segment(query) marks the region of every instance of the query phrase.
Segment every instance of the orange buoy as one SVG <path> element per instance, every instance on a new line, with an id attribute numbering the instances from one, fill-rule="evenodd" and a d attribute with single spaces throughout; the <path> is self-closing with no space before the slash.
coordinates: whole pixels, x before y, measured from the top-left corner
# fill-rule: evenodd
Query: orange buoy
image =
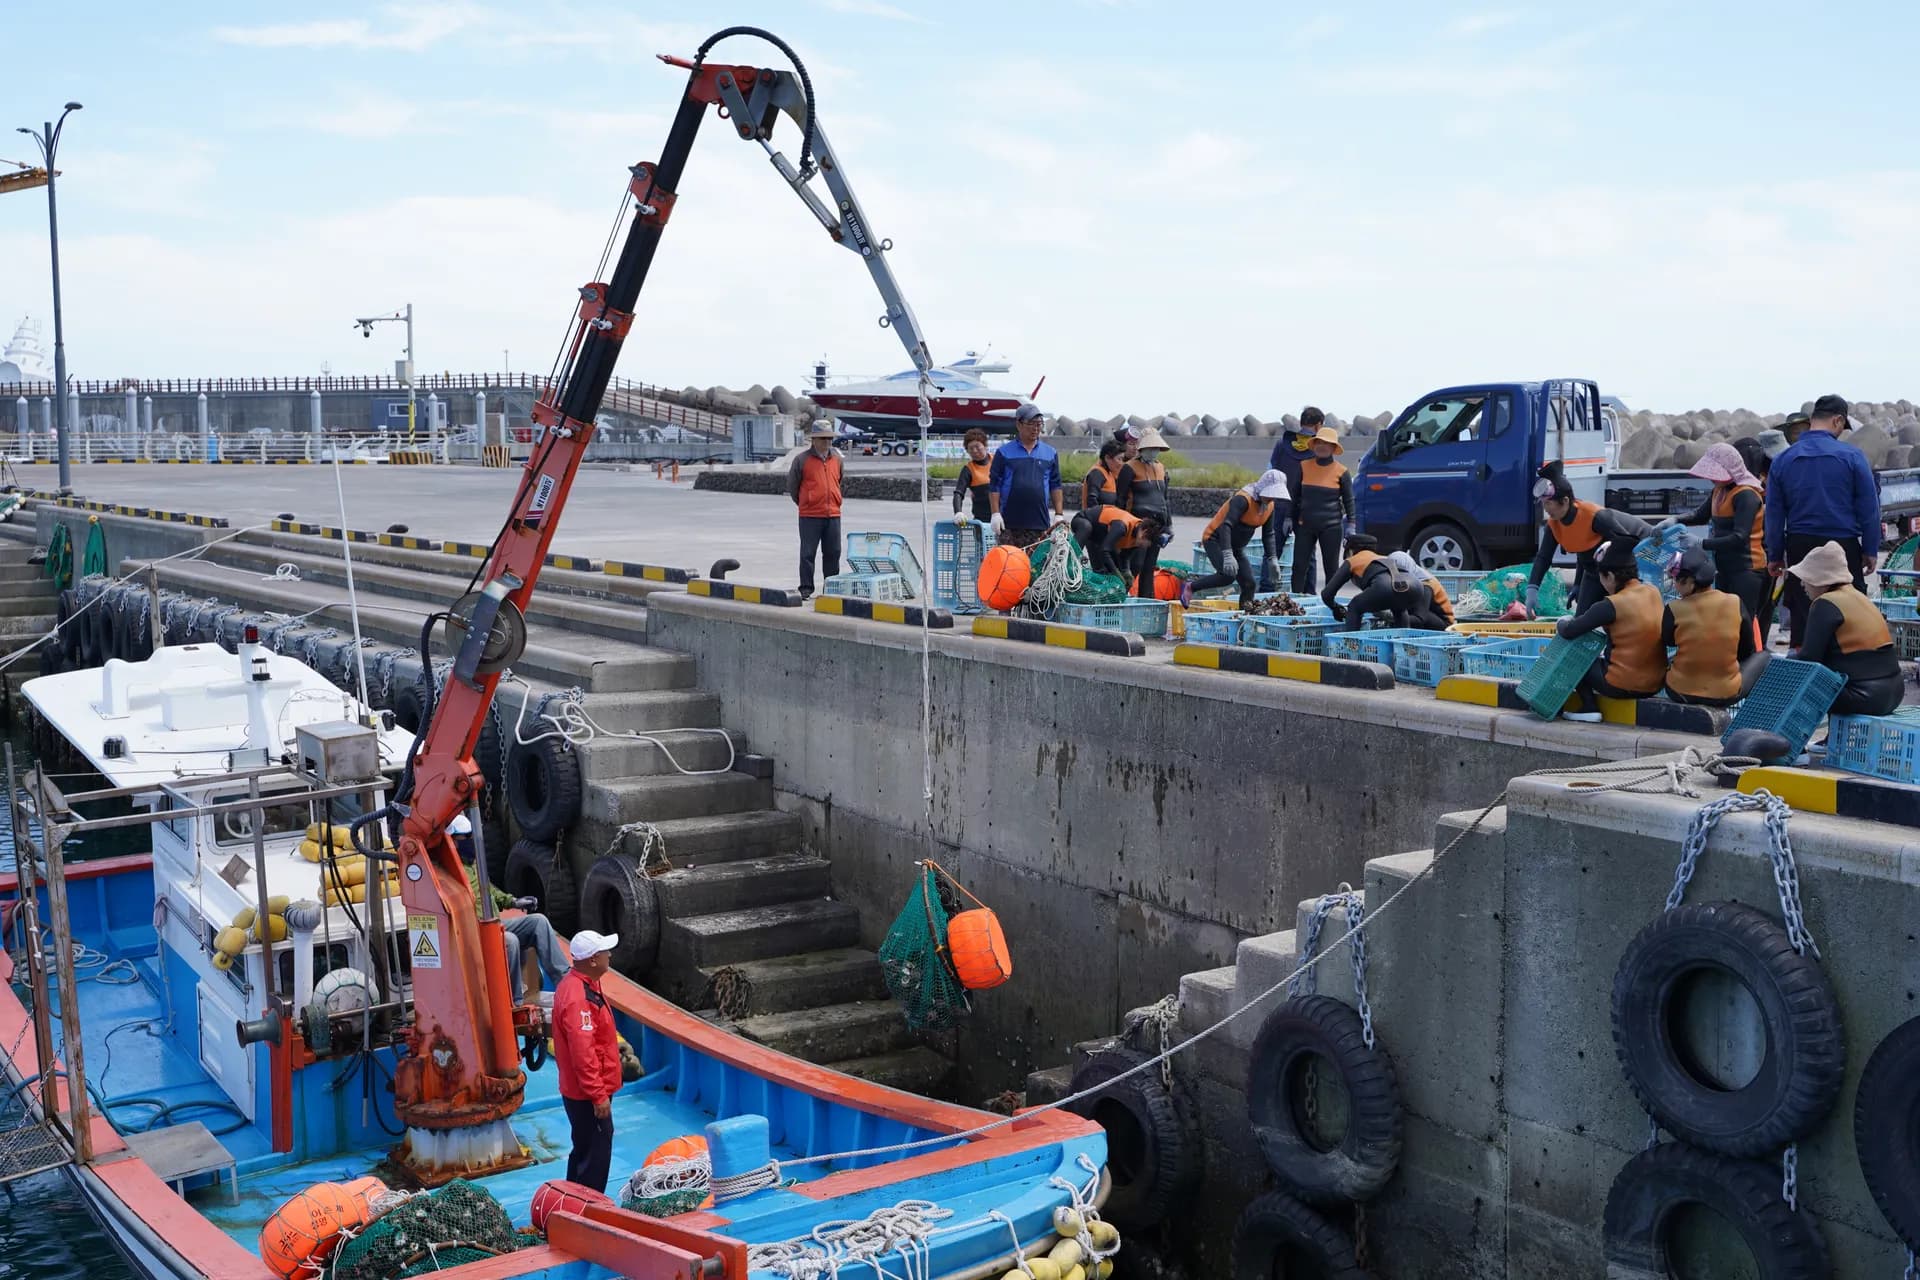
<path id="1" fill-rule="evenodd" d="M 1183 582 L 1177 575 L 1160 569 L 1156 574 L 1154 586 L 1154 596 L 1157 600 L 1170 601 L 1179 599 Z"/>
<path id="2" fill-rule="evenodd" d="M 990 909 L 983 907 L 957 913 L 950 918 L 948 926 L 948 950 L 953 969 L 963 986 L 970 990 L 988 990 L 1007 981 L 1012 975 L 1011 959 L 1003 931 L 995 913 Z"/>
<path id="3" fill-rule="evenodd" d="M 267 1220 L 260 1237 L 260 1256 L 277 1277 L 288 1280 L 331 1255 L 343 1229 L 365 1224 L 365 1205 L 338 1183 L 324 1182 L 312 1186 L 290 1198 Z"/>
<path id="4" fill-rule="evenodd" d="M 352 1201 L 358 1219 L 346 1225 L 363 1225 L 374 1220 L 373 1204 L 378 1197 L 387 1193 L 390 1187 L 377 1177 L 369 1175 L 342 1184 L 342 1190 Z"/>
<path id="5" fill-rule="evenodd" d="M 1017 607 L 1031 582 L 1032 570 L 1028 553 L 1022 549 L 1004 545 L 991 548 L 983 558 L 977 581 L 977 592 L 979 599 L 993 609 L 1005 612 Z"/>
<path id="6" fill-rule="evenodd" d="M 531 1225 L 544 1236 L 550 1215 L 558 1210 L 580 1215 L 588 1205 L 614 1206 L 613 1200 L 602 1192 L 577 1183 L 561 1179 L 553 1179 L 544 1183 L 536 1190 L 531 1203 Z"/>
<path id="7" fill-rule="evenodd" d="M 656 1147 L 643 1161 L 643 1166 L 654 1166 L 676 1161 L 710 1160 L 708 1143 L 703 1135 L 693 1134 L 670 1139 Z M 715 1202 L 710 1192 L 698 1208 L 711 1208 Z"/>

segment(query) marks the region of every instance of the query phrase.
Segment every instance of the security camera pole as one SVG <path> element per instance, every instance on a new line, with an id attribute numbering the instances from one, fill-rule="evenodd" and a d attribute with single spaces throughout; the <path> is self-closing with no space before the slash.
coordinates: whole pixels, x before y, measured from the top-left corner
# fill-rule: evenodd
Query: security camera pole
<path id="1" fill-rule="evenodd" d="M 408 391 L 408 443 L 412 444 L 416 430 L 416 394 L 415 385 L 413 311 L 412 305 L 408 302 L 402 310 L 391 315 L 369 317 L 356 319 L 354 323 L 366 337 L 371 337 L 373 324 L 387 322 L 404 322 L 406 326 L 405 359 L 405 381 Z M 431 437 L 435 429 L 430 423 L 430 445 L 438 445 Z"/>
<path id="2" fill-rule="evenodd" d="M 68 420 L 68 401 L 61 298 L 55 189 L 57 147 L 67 115 L 82 108 L 79 102 L 67 102 L 58 121 L 44 123 L 41 132 L 22 127 L 16 130 L 34 139 L 43 157 L 43 173 L 48 194 L 55 345 L 55 374 L 59 429 L 57 433 L 58 477 L 59 490 L 63 495 L 72 493 L 70 462 L 71 435 L 75 424 Z M 9 176 L 9 183 L 0 186 L 0 191 L 37 186 L 32 169 L 21 174 Z"/>

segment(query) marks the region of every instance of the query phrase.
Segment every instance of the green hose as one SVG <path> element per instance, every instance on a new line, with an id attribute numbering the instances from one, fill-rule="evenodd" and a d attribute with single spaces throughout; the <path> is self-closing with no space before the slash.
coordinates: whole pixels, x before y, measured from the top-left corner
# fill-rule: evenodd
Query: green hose
<path id="1" fill-rule="evenodd" d="M 43 575 L 52 579 L 57 590 L 64 590 L 71 587 L 73 579 L 71 539 L 65 524 L 57 524 L 51 538 L 43 565 Z"/>
<path id="2" fill-rule="evenodd" d="M 105 575 L 109 569 L 105 532 L 97 517 L 90 517 L 88 537 L 82 562 L 82 575 L 87 577 Z"/>

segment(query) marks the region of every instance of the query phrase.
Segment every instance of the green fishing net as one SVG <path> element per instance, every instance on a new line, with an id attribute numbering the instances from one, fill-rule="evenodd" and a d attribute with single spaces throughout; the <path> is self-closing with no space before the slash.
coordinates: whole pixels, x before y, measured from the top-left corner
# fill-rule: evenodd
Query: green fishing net
<path id="1" fill-rule="evenodd" d="M 326 1273 L 330 1280 L 386 1280 L 422 1275 L 512 1252 L 522 1244 L 506 1211 L 485 1190 L 465 1180 L 455 1180 L 432 1192 L 414 1196 L 393 1207 L 338 1249 Z"/>
<path id="2" fill-rule="evenodd" d="M 1881 565 L 1882 571 L 1912 572 L 1915 568 L 1916 552 L 1920 550 L 1920 533 L 1907 538 L 1885 557 Z M 1881 595 L 1891 597 L 1904 597 L 1916 594 L 1915 579 L 1899 576 L 1883 577 L 1881 585 Z"/>
<path id="3" fill-rule="evenodd" d="M 1456 616 L 1462 618 L 1481 618 L 1496 617 L 1517 601 L 1524 603 L 1531 563 L 1496 569 L 1467 588 L 1454 602 Z M 1549 573 L 1540 586 L 1537 612 L 1542 618 L 1566 614 L 1570 608 L 1570 599 L 1565 585 L 1557 573 Z"/>
<path id="4" fill-rule="evenodd" d="M 883 978 L 891 996 L 902 1006 L 908 1026 L 916 1030 L 936 1030 L 953 1026 L 971 1010 L 967 993 L 949 964 L 946 953 L 948 919 L 953 905 L 943 899 L 944 890 L 931 867 L 923 865 L 919 882 L 888 931 L 879 950 Z"/>
<path id="5" fill-rule="evenodd" d="M 1082 577 L 1080 585 L 1066 592 L 1065 602 L 1075 604 L 1107 604 L 1123 602 L 1128 598 L 1128 584 L 1122 577 L 1093 572 L 1084 552 L 1075 543 L 1072 550 L 1081 563 Z M 1055 543 L 1051 538 L 1040 541 L 1030 549 L 1029 556 L 1033 576 L 1037 581 Z"/>

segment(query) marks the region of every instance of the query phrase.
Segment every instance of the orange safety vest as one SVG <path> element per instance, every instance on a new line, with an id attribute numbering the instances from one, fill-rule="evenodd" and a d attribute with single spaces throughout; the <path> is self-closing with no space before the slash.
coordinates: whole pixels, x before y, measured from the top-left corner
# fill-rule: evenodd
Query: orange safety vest
<path id="1" fill-rule="evenodd" d="M 984 461 L 975 461 L 969 458 L 963 461 L 960 479 L 964 487 L 970 489 L 991 483 L 990 477 L 991 459 Z"/>
<path id="2" fill-rule="evenodd" d="M 1353 579 L 1357 584 L 1370 566 L 1382 558 L 1376 553 L 1369 550 L 1361 550 L 1348 557 L 1346 564 Z"/>
<path id="3" fill-rule="evenodd" d="M 1305 487 L 1325 487 L 1338 489 L 1341 479 L 1348 474 L 1346 466 L 1338 461 L 1323 466 L 1314 461 L 1310 460 L 1301 467 L 1301 484 Z"/>
<path id="4" fill-rule="evenodd" d="M 836 517 L 841 514 L 842 492 L 842 465 L 839 453 L 831 453 L 823 459 L 809 449 L 803 459 L 801 482 L 798 497 L 798 515 L 805 517 Z"/>
<path id="5" fill-rule="evenodd" d="M 1764 549 L 1764 500 L 1761 490 L 1750 486 L 1716 485 L 1713 494 L 1711 512 L 1712 516 L 1730 519 L 1733 514 L 1734 496 L 1743 491 L 1751 492 L 1763 499 L 1762 507 L 1756 511 L 1751 533 L 1748 553 L 1750 568 L 1759 569 L 1767 564 Z"/>
<path id="6" fill-rule="evenodd" d="M 1583 500 L 1575 499 L 1569 522 L 1549 518 L 1547 526 L 1556 543 L 1563 549 L 1576 555 L 1593 550 L 1604 540 L 1595 526 L 1595 518 L 1602 508 Z"/>
<path id="7" fill-rule="evenodd" d="M 1662 635 L 1665 605 L 1659 591 L 1648 583 L 1635 579 L 1609 597 L 1615 609 L 1615 621 L 1606 628 L 1609 642 L 1605 678 L 1614 688 L 1635 693 L 1650 694 L 1659 692 L 1666 677 L 1667 664 Z"/>
<path id="8" fill-rule="evenodd" d="M 1121 524 L 1128 530 L 1130 535 L 1136 531 L 1143 522 L 1141 518 L 1113 504 L 1108 504 L 1098 509 L 1097 518 L 1101 524 Z"/>
<path id="9" fill-rule="evenodd" d="M 1673 601 L 1667 605 L 1674 618 L 1675 652 L 1671 659 L 1665 683 L 1673 690 L 1690 696 L 1720 699 L 1738 697 L 1742 682 L 1738 656 L 1741 621 L 1741 604 L 1738 598 L 1723 591 L 1708 589 Z"/>
<path id="10" fill-rule="evenodd" d="M 1429 576 L 1424 580 L 1431 593 L 1433 606 L 1450 626 L 1456 621 L 1451 601 L 1440 581 L 1436 578 Z"/>
<path id="11" fill-rule="evenodd" d="M 1893 644 L 1891 633 L 1884 616 L 1870 599 L 1849 583 L 1824 594 L 1818 600 L 1832 602 L 1842 613 L 1842 624 L 1835 632 L 1835 642 L 1842 654 L 1849 654 L 1885 648 Z"/>
<path id="12" fill-rule="evenodd" d="M 1111 504 L 1115 501 L 1117 473 L 1107 471 L 1104 466 L 1097 464 L 1090 468 L 1083 479 L 1082 494 L 1082 509 L 1092 508 L 1097 504 Z"/>
<path id="13" fill-rule="evenodd" d="M 1238 523 L 1254 528 L 1266 525 L 1272 513 L 1273 506 L 1272 501 L 1255 497 L 1249 485 L 1239 490 L 1235 496 L 1247 498 L 1246 512 L 1239 518 Z M 1226 522 L 1234 497 L 1230 496 L 1217 510 L 1203 531 L 1202 540 L 1208 540 Z"/>

